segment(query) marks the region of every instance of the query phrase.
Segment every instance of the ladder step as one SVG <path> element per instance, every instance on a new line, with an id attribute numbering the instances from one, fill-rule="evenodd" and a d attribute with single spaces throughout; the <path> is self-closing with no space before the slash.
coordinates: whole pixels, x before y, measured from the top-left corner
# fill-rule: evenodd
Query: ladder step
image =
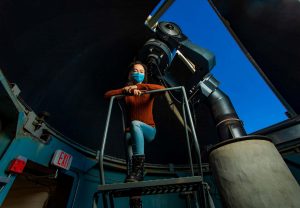
<path id="1" fill-rule="evenodd" d="M 190 177 L 185 177 L 165 179 L 153 180 L 125 183 L 118 183 L 102 185 L 98 186 L 98 191 L 105 193 L 110 193 L 114 197 L 124 197 L 138 195 L 150 195 L 159 194 L 176 193 L 190 191 L 196 191 L 202 184 L 202 176 L 192 176 Z"/>

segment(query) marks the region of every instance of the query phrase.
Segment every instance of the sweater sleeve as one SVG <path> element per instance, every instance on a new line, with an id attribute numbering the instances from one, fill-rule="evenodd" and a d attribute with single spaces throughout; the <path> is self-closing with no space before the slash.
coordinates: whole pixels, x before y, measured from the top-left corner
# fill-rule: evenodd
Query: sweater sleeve
<path id="1" fill-rule="evenodd" d="M 165 87 L 161 85 L 153 84 L 145 84 L 145 88 L 146 86 L 147 90 L 151 91 L 149 90 L 152 90 L 165 89 Z"/>
<path id="2" fill-rule="evenodd" d="M 104 98 L 108 99 L 109 98 L 115 95 L 120 95 L 124 93 L 123 89 L 115 89 L 117 90 L 112 90 L 108 91 L 104 94 Z"/>
<path id="3" fill-rule="evenodd" d="M 154 90 L 165 89 L 165 87 L 161 85 L 153 84 L 144 84 L 140 85 L 137 85 L 139 90 L 143 90 L 150 91 Z M 153 97 L 166 93 L 164 92 L 159 92 L 151 94 L 151 96 L 155 96 Z"/>

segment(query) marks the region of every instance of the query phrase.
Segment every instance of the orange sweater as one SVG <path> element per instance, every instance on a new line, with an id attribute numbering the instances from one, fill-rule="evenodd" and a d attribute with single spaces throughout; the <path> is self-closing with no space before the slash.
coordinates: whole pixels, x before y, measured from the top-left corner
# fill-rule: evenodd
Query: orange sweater
<path id="1" fill-rule="evenodd" d="M 130 122 L 130 121 L 137 120 L 141 121 L 145 123 L 154 127 L 155 123 L 153 119 L 153 112 L 152 114 L 153 105 L 155 94 L 143 94 L 145 95 L 137 96 L 126 96 L 125 99 L 126 108 L 127 120 L 127 128 Z M 143 84 L 137 84 L 137 88 L 138 90 L 147 91 L 160 89 L 164 89 L 164 87 L 160 85 L 152 84 L 145 84 L 141 83 Z M 106 98 L 110 98 L 112 96 L 116 95 L 125 94 L 124 90 L 122 89 L 117 89 L 115 90 L 111 90 L 105 93 L 104 97 Z"/>

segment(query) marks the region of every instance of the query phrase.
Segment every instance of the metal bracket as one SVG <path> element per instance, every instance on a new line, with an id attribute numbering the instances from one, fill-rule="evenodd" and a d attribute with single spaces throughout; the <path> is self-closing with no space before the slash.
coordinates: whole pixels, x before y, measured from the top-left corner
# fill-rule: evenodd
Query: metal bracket
<path id="1" fill-rule="evenodd" d="M 218 81 L 214 78 L 212 74 L 207 74 L 202 81 L 200 81 L 198 85 L 201 89 L 202 93 L 207 97 L 216 90 L 217 87 L 218 89 L 219 83 L 220 85 L 219 81 Z"/>
<path id="2" fill-rule="evenodd" d="M 0 192 L 4 189 L 5 185 L 9 183 L 10 181 L 11 174 L 10 173 L 7 177 L 5 176 L 0 176 Z"/>
<path id="3" fill-rule="evenodd" d="M 11 88 L 13 94 L 17 97 L 18 97 L 21 92 L 21 91 L 17 85 L 18 84 L 12 83 L 11 82 L 12 87 Z"/>
<path id="4" fill-rule="evenodd" d="M 23 128 L 34 136 L 40 139 L 44 142 L 48 142 L 50 138 L 51 135 L 46 124 L 44 120 L 39 118 L 40 117 L 36 115 L 35 112 L 31 111 L 27 114 L 27 120 Z"/>

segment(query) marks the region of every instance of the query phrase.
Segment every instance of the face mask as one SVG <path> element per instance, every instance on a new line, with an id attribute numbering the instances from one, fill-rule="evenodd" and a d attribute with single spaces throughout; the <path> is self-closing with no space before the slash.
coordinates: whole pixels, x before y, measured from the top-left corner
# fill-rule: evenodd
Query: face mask
<path id="1" fill-rule="evenodd" d="M 138 83 L 141 83 L 144 79 L 144 74 L 137 72 L 133 72 L 135 73 L 131 73 L 131 78 Z"/>

